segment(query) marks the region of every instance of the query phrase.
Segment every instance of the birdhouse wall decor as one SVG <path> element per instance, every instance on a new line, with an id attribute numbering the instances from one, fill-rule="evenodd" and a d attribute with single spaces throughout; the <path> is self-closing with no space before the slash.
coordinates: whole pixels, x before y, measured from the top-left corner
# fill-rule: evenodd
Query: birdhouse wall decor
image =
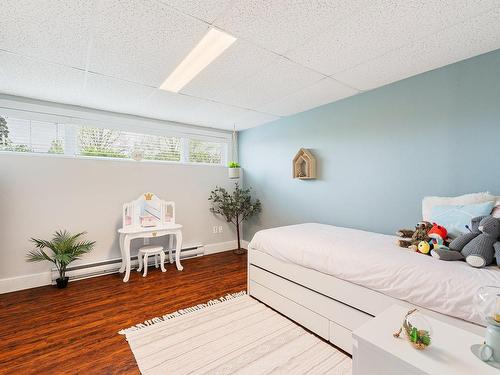
<path id="1" fill-rule="evenodd" d="M 316 179 L 316 160 L 313 154 L 307 149 L 301 148 L 296 155 L 293 160 L 292 170 L 292 174 L 293 178 L 302 179 L 302 180 L 309 179 Z"/>

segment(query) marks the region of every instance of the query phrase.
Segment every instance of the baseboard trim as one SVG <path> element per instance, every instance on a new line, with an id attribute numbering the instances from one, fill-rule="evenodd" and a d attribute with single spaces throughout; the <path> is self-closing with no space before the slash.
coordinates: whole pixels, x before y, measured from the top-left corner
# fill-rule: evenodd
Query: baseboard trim
<path id="1" fill-rule="evenodd" d="M 47 271 L 47 272 L 25 275 L 8 278 L 0 279 L 0 294 L 38 287 L 52 284 L 52 271 Z M 205 245 L 203 246 L 204 250 L 203 255 L 208 255 L 235 249 L 237 246 L 237 240 L 229 241 Z M 96 271 L 101 271 L 97 274 L 90 277 L 100 276 L 111 273 L 116 272 L 117 268 L 116 264 L 110 264 L 99 267 Z M 246 249 L 248 245 L 248 241 L 241 241 L 242 247 Z M 137 264 L 137 260 L 133 259 L 131 263 L 133 267 Z M 76 277 L 78 272 L 74 272 Z"/>
<path id="2" fill-rule="evenodd" d="M 38 287 L 51 284 L 51 272 L 47 271 L 42 273 L 32 274 L 15 277 L 10 278 L 0 279 L 0 294 L 26 289 Z"/>
<path id="3" fill-rule="evenodd" d="M 204 247 L 204 255 L 208 255 L 226 251 L 233 250 L 237 248 L 237 240 L 232 240 L 234 241 L 229 241 L 218 243 L 206 245 Z M 242 248 L 247 249 L 248 247 L 248 241 L 241 240 L 241 244 Z"/>

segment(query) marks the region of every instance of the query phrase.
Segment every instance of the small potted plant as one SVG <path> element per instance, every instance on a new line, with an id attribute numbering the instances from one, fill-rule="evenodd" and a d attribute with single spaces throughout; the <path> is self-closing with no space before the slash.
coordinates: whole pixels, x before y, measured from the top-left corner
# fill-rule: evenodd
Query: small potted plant
<path id="1" fill-rule="evenodd" d="M 57 287 L 61 289 L 66 287 L 69 279 L 66 275 L 67 266 L 72 262 L 78 259 L 82 255 L 91 251 L 95 245 L 95 241 L 85 241 L 80 238 L 86 234 L 86 232 L 71 234 L 65 230 L 63 231 L 60 230 L 55 232 L 51 241 L 46 240 L 31 238 L 31 242 L 35 244 L 35 249 L 30 251 L 27 255 L 27 262 L 33 262 L 48 261 L 54 263 L 59 273 L 59 278 L 56 279 Z M 44 249 L 50 249 L 53 254 L 48 254 Z"/>
<path id="2" fill-rule="evenodd" d="M 228 165 L 229 170 L 228 168 L 229 178 L 231 179 L 235 179 L 240 177 L 240 170 L 241 168 L 239 163 L 234 161 L 231 161 Z"/>

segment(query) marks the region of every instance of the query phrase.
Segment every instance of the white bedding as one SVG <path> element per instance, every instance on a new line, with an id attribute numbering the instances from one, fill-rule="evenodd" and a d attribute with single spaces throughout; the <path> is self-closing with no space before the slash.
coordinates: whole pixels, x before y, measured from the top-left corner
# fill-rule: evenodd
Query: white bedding
<path id="1" fill-rule="evenodd" d="M 479 269 L 472 268 L 464 262 L 445 262 L 398 247 L 396 243 L 396 237 L 377 233 L 313 223 L 309 223 L 262 230 L 256 233 L 250 244 L 251 248 L 264 252 L 276 258 L 316 270 L 431 310 L 483 325 L 480 316 L 474 309 L 474 296 L 479 287 L 487 285 L 500 286 L 500 269 L 495 266 Z"/>

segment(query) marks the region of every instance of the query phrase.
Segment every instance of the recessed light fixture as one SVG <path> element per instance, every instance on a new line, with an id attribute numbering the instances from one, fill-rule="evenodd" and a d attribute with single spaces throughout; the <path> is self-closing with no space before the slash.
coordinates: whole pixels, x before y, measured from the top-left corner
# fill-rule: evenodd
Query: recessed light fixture
<path id="1" fill-rule="evenodd" d="M 208 65 L 224 52 L 229 46 L 235 42 L 237 38 L 215 28 L 211 28 L 207 33 L 194 48 L 161 85 L 160 89 L 173 92 L 178 92 Z"/>

